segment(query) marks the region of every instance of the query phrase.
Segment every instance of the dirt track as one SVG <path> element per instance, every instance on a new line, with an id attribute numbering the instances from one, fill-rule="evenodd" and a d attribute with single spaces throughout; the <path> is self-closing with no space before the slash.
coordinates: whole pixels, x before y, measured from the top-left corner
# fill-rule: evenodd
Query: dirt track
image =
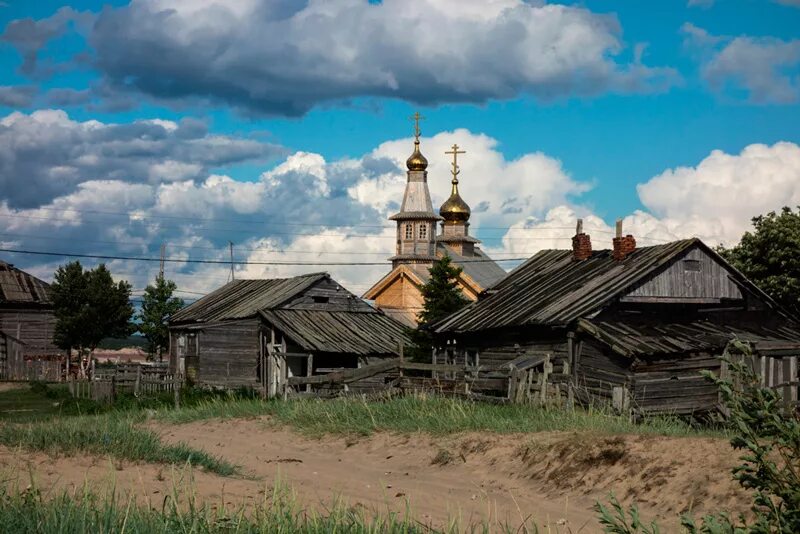
<path id="1" fill-rule="evenodd" d="M 469 434 L 445 437 L 382 434 L 366 438 L 343 438 L 309 439 L 287 430 L 271 427 L 266 420 L 252 420 L 209 421 L 169 427 L 157 427 L 168 442 L 182 441 L 221 456 L 241 466 L 253 479 L 220 477 L 198 472 L 193 474 L 197 496 L 215 503 L 236 504 L 258 502 L 278 478 L 293 488 L 303 506 L 319 507 L 339 496 L 349 504 L 373 510 L 405 512 L 407 505 L 418 520 L 438 525 L 457 517 L 462 525 L 479 520 L 498 521 L 516 525 L 532 515 L 541 527 L 561 532 L 599 532 L 592 506 L 596 499 L 605 499 L 611 490 L 626 503 L 635 497 L 645 517 L 660 517 L 667 533 L 677 528 L 677 515 L 691 508 L 696 514 L 715 509 L 744 510 L 746 500 L 729 476 L 736 457 L 724 440 L 700 438 L 676 438 L 625 436 L 608 437 L 569 433 L 522 435 Z M 0 449 L 0 464 L 7 468 L 29 460 L 41 488 L 81 485 L 85 481 L 114 480 L 117 489 L 129 490 L 159 503 L 182 474 L 160 466 L 123 464 L 95 458 L 65 458 L 54 461 L 47 457 Z M 28 476 L 23 467 L 18 471 L 24 485 Z"/>

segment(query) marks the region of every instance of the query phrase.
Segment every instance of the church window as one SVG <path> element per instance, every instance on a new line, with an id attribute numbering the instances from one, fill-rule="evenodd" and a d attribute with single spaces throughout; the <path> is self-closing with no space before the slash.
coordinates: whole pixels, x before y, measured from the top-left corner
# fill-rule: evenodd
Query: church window
<path id="1" fill-rule="evenodd" d="M 427 230 L 428 228 L 426 223 L 422 223 L 419 227 L 419 239 L 423 240 L 428 238 L 427 237 Z"/>
<path id="2" fill-rule="evenodd" d="M 410 222 L 405 225 L 405 239 L 412 239 L 413 237 L 413 226 Z"/>

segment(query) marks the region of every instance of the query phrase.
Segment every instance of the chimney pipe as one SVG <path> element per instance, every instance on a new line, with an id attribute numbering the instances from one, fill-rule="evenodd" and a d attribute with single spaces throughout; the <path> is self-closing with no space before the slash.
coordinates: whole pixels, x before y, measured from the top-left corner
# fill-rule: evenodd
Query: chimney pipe
<path id="1" fill-rule="evenodd" d="M 622 219 L 617 219 L 616 224 L 616 234 L 612 241 L 613 245 L 612 258 L 617 261 L 622 261 L 632 252 L 636 249 L 636 242 L 634 237 L 629 234 L 623 237 Z"/>
<path id="2" fill-rule="evenodd" d="M 577 219 L 576 234 L 572 239 L 573 251 L 573 260 L 578 261 L 583 261 L 591 257 L 592 251 L 590 236 L 583 232 L 583 219 Z"/>

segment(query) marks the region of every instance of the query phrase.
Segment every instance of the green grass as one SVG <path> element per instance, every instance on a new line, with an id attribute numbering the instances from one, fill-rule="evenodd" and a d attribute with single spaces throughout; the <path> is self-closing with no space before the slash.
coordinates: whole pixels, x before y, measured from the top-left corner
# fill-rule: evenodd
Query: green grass
<path id="1" fill-rule="evenodd" d="M 157 463 L 188 464 L 202 467 L 212 472 L 227 476 L 235 473 L 235 467 L 228 462 L 183 444 L 171 445 L 165 444 L 155 432 L 136 425 L 141 418 L 133 417 L 128 414 L 107 414 L 102 415 L 61 418 L 25 424 L 0 424 L 0 444 L 10 447 L 19 447 L 31 451 L 40 451 L 52 455 L 74 455 L 80 453 L 87 453 L 110 456 L 116 459 Z"/>
<path id="2" fill-rule="evenodd" d="M 113 493 L 101 496 L 84 488 L 82 492 L 70 493 L 64 492 L 54 496 L 42 496 L 37 490 L 15 491 L 0 488 L 0 524 L 4 532 L 43 534 L 73 532 L 90 532 L 99 534 L 123 532 L 138 533 L 297 533 L 319 534 L 338 533 L 370 534 L 375 533 L 410 534 L 433 531 L 406 515 L 390 514 L 370 514 L 359 508 L 352 508 L 339 503 L 322 513 L 302 509 L 287 491 L 279 489 L 256 506 L 247 508 L 199 503 L 192 497 L 185 503 L 174 493 L 166 498 L 159 507 L 154 508 L 121 499 Z M 462 529 L 455 523 L 436 532 L 490 532 L 489 525 L 477 524 Z M 517 529 L 499 527 L 501 531 L 513 532 Z"/>
<path id="3" fill-rule="evenodd" d="M 549 431 L 585 431 L 613 434 L 625 433 L 676 436 L 722 435 L 716 431 L 694 427 L 677 418 L 663 417 L 647 419 L 636 425 L 627 419 L 598 410 L 576 410 L 568 411 L 520 405 L 498 405 L 432 396 L 406 396 L 384 401 L 366 401 L 358 399 L 266 401 L 256 399 L 236 400 L 215 400 L 200 402 L 196 406 L 173 410 L 158 411 L 155 418 L 174 424 L 213 418 L 236 418 L 269 415 L 276 421 L 312 435 L 337 434 L 355 434 L 368 435 L 374 432 L 384 431 L 404 433 L 411 432 L 423 432 L 442 435 L 461 432 L 480 431 L 503 433 L 525 433 Z"/>
<path id="4" fill-rule="evenodd" d="M 30 384 L 20 384 L 16 387 L 0 392 L 0 422 L 28 422 L 49 419 L 54 417 L 92 412 L 96 404 L 91 401 L 73 399 L 68 391 L 66 384 L 51 385 L 47 386 L 39 383 Z"/>

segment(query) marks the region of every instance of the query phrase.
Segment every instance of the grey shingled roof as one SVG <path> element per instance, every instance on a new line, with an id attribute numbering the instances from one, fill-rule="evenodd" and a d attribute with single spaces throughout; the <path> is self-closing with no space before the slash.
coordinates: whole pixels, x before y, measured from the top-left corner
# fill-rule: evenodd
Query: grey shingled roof
<path id="1" fill-rule="evenodd" d="M 477 247 L 474 249 L 475 257 L 466 257 L 458 254 L 450 247 L 443 243 L 438 243 L 437 247 L 451 258 L 453 263 L 462 268 L 463 272 L 475 281 L 481 288 L 486 289 L 491 287 L 505 277 L 508 273 L 481 250 Z"/>
<path id="2" fill-rule="evenodd" d="M 261 315 L 269 322 L 282 331 L 305 350 L 309 351 L 349 353 L 362 355 L 373 354 L 399 354 L 399 343 L 405 344 L 410 342 L 403 325 L 375 310 L 367 312 L 349 312 L 316 310 L 279 309 L 262 311 Z"/>
<path id="3" fill-rule="evenodd" d="M 301 292 L 320 280 L 328 276 L 326 273 L 315 273 L 291 278 L 247 280 L 235 280 L 223 286 L 184 308 L 171 317 L 170 323 L 199 322 L 205 322 L 238 319 L 255 316 L 259 311 L 273 307 L 282 303 Z"/>
<path id="4" fill-rule="evenodd" d="M 648 323 L 632 320 L 621 320 L 605 321 L 578 319 L 578 329 L 589 334 L 605 344 L 618 354 L 629 357 L 722 349 L 733 339 L 752 342 L 757 350 L 800 350 L 800 333 L 795 325 L 787 324 L 774 327 L 754 324 L 746 328 L 739 325 L 718 324 L 708 320 L 697 320 L 678 323 Z"/>
<path id="5" fill-rule="evenodd" d="M 594 251 L 586 261 L 573 261 L 571 250 L 543 250 L 536 254 L 491 288 L 487 296 L 445 319 L 435 326 L 436 332 L 462 332 L 527 325 L 566 325 L 579 318 L 587 316 L 600 309 L 626 290 L 692 248 L 699 247 L 722 263 L 727 263 L 698 239 L 688 239 L 661 245 L 637 248 L 623 261 L 614 261 L 609 250 Z M 773 307 L 777 307 L 771 299 L 731 267 L 732 272 L 737 282 Z"/>
<path id="6" fill-rule="evenodd" d="M 0 303 L 32 303 L 48 305 L 52 304 L 50 296 L 50 286 L 45 282 L 17 268 L 10 264 L 0 261 Z"/>

